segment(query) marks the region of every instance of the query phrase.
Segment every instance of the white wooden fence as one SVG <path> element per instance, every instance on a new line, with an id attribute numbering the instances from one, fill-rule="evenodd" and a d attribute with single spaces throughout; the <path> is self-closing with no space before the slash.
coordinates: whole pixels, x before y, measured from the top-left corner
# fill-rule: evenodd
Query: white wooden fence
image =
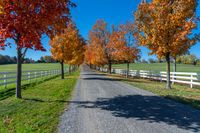
<path id="1" fill-rule="evenodd" d="M 196 86 L 200 86 L 200 73 L 181 72 L 171 72 L 171 82 L 173 83 L 177 83 L 186 84 L 190 85 L 191 88 L 196 85 Z M 158 80 L 162 82 L 167 80 L 167 73 L 163 71 L 155 71 L 139 70 L 130 70 L 129 72 L 129 76 L 134 77 L 145 78 L 149 79 Z M 112 69 L 112 73 L 116 74 L 125 75 L 126 75 L 127 71 L 122 69 Z M 103 72 L 107 72 L 108 71 L 107 68 L 100 68 L 99 70 Z"/>
<path id="2" fill-rule="evenodd" d="M 31 82 L 31 80 L 35 79 L 36 80 L 37 78 L 41 78 L 49 76 L 55 76 L 61 74 L 61 70 L 38 70 L 36 71 L 23 71 L 22 74 L 22 81 L 26 81 Z M 0 72 L 0 86 L 4 86 L 5 89 L 7 86 L 7 85 L 16 83 L 16 72 Z M 68 73 L 67 69 L 64 69 L 65 74 L 67 71 Z"/>

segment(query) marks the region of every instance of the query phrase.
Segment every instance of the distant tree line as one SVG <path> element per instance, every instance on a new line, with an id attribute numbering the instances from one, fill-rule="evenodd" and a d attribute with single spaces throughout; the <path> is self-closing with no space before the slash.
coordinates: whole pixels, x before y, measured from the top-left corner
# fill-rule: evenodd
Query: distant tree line
<path id="1" fill-rule="evenodd" d="M 17 58 L 15 57 L 11 57 L 7 55 L 0 55 L 0 64 L 15 64 L 17 62 Z"/>
<path id="2" fill-rule="evenodd" d="M 177 63 L 180 64 L 189 64 L 196 65 L 200 65 L 200 57 L 199 59 L 196 55 L 192 54 L 188 54 L 186 55 L 178 56 L 176 60 Z M 167 61 L 164 59 L 157 59 L 149 58 L 148 60 L 142 59 L 136 62 L 141 63 L 151 63 L 149 64 L 154 63 L 163 63 Z M 175 59 L 170 59 L 173 64 L 174 60 Z"/>
<path id="3" fill-rule="evenodd" d="M 187 64 L 200 65 L 200 59 L 198 59 L 195 55 L 191 54 L 192 55 L 183 55 L 178 57 L 176 61 L 178 62 L 176 63 Z"/>
<path id="4" fill-rule="evenodd" d="M 143 59 L 136 61 L 139 63 L 147 63 L 151 64 L 152 63 L 162 63 L 167 61 L 164 59 L 158 59 L 150 58 L 147 60 Z"/>
<path id="5" fill-rule="evenodd" d="M 23 63 L 27 64 L 30 63 L 54 63 L 58 62 L 51 57 L 51 56 L 43 56 L 38 60 L 36 61 L 30 58 L 25 58 L 23 59 Z M 17 57 L 16 56 L 12 57 L 7 55 L 0 55 L 0 64 L 16 64 L 17 62 Z"/>
<path id="6" fill-rule="evenodd" d="M 40 63 L 56 63 L 57 61 L 55 59 L 54 60 L 52 56 L 43 56 L 40 58 L 41 59 L 35 62 Z"/>

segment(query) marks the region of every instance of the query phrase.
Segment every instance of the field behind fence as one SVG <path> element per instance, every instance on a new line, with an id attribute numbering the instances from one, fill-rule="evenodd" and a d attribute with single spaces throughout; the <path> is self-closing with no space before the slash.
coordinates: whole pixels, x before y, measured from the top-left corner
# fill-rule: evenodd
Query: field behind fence
<path id="1" fill-rule="evenodd" d="M 200 86 L 200 73 L 190 72 L 171 72 L 171 82 L 174 83 L 178 83 L 190 85 L 191 89 L 192 88 L 195 86 Z M 129 76 L 133 77 L 144 78 L 161 81 L 166 81 L 167 79 L 167 73 L 164 71 L 156 71 L 140 70 L 130 70 L 129 72 Z M 112 69 L 112 73 L 116 74 L 125 75 L 127 74 L 127 70 L 123 69 Z M 100 68 L 99 70 L 102 72 L 106 72 L 108 71 L 107 68 Z"/>

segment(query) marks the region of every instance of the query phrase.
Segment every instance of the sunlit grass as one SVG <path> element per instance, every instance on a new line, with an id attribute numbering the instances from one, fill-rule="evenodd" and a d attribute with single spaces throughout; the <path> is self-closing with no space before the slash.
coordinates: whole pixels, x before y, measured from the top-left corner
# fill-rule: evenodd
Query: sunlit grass
<path id="1" fill-rule="evenodd" d="M 62 80 L 58 77 L 53 79 L 46 80 L 45 82 L 41 82 L 36 84 L 32 84 L 25 87 L 22 92 L 23 99 L 16 99 L 13 94 L 9 96 L 5 99 L 0 101 L 0 132 L 3 133 L 14 132 L 21 133 L 25 132 L 29 133 L 34 132 L 46 133 L 51 132 L 55 132 L 57 128 L 58 120 L 59 122 L 59 117 L 68 103 L 68 101 L 75 86 L 77 79 L 79 75 L 79 72 L 75 72 L 70 76 L 66 76 L 66 80 Z M 6 94 L 9 95 L 9 92 Z"/>
<path id="2" fill-rule="evenodd" d="M 142 63 L 133 63 L 135 64 L 130 64 L 130 69 L 133 70 L 145 70 L 160 71 L 166 71 L 166 63 L 154 63 L 150 64 L 144 63 L 146 64 Z M 177 71 L 180 72 L 199 72 L 200 74 L 200 66 L 189 65 L 183 64 L 177 64 Z M 117 64 L 112 66 L 114 67 L 112 68 L 117 68 L 126 69 L 127 65 L 125 64 Z M 171 64 L 171 71 L 173 71 L 173 64 Z"/>
<path id="3" fill-rule="evenodd" d="M 22 65 L 22 69 L 23 71 L 34 70 L 49 70 L 56 69 L 60 69 L 60 64 L 58 63 L 36 63 L 34 64 L 24 64 Z M 0 72 L 15 71 L 16 71 L 17 67 L 17 65 L 15 64 L 10 64 L 6 65 L 0 65 Z M 65 65 L 65 68 L 68 68 L 68 65 Z"/>

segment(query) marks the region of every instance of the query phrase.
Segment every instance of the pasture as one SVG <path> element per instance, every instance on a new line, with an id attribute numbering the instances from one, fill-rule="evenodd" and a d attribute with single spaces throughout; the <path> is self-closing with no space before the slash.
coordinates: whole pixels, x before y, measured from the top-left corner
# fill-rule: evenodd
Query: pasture
<path id="1" fill-rule="evenodd" d="M 166 71 L 166 64 L 164 63 L 154 63 L 150 64 L 144 63 L 133 63 L 131 64 L 130 65 L 130 70 L 145 70 L 160 71 Z M 177 72 L 196 72 L 200 73 L 200 66 L 189 65 L 185 64 L 177 64 Z M 112 68 L 113 66 L 113 68 L 126 69 L 127 65 L 125 64 L 113 64 Z M 171 64 L 171 71 L 173 71 L 173 64 Z"/>
<path id="2" fill-rule="evenodd" d="M 60 64 L 58 63 L 37 63 L 39 64 L 35 63 L 37 64 L 24 64 L 22 65 L 22 69 L 23 71 L 32 70 L 49 70 L 56 69 L 60 69 Z M 0 72 L 5 72 L 16 71 L 17 65 L 15 64 L 9 64 L 7 65 L 0 65 Z M 66 66 L 65 64 L 65 68 L 68 68 L 67 64 Z"/>

